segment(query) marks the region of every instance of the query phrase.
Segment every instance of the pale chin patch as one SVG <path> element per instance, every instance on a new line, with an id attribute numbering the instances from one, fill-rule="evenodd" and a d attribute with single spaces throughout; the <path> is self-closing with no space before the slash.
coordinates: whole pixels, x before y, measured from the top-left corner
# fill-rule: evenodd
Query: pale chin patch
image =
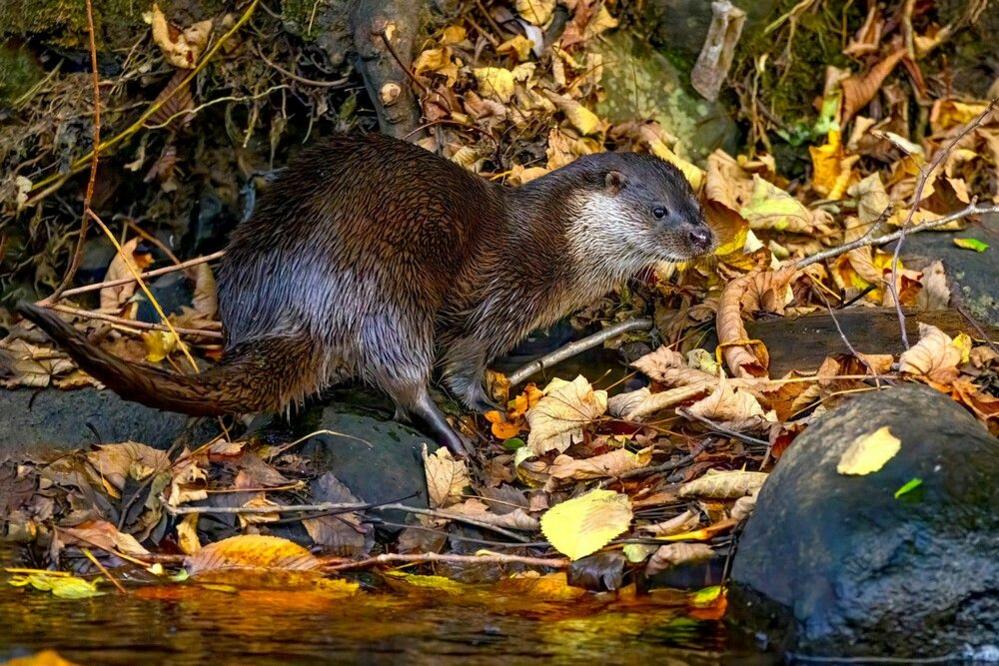
<path id="1" fill-rule="evenodd" d="M 637 219 L 616 197 L 607 194 L 590 192 L 579 196 L 575 202 L 578 212 L 569 233 L 571 250 L 577 263 L 609 278 L 624 278 L 653 263 L 657 260 L 645 251 L 645 244 L 635 241 L 649 232 L 647 223 Z"/>

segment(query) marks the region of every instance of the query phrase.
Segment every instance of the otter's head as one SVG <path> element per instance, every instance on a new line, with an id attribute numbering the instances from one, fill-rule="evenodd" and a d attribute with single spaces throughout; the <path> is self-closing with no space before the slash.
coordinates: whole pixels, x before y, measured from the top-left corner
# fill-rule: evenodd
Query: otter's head
<path id="1" fill-rule="evenodd" d="M 577 169 L 586 185 L 577 190 L 574 197 L 578 212 L 573 235 L 580 253 L 595 253 L 592 257 L 604 265 L 619 265 L 623 272 L 665 261 L 685 261 L 712 251 L 716 245 L 715 235 L 706 223 L 699 203 L 685 176 L 672 164 L 653 156 L 634 153 L 605 153 L 581 158 L 565 169 Z"/>

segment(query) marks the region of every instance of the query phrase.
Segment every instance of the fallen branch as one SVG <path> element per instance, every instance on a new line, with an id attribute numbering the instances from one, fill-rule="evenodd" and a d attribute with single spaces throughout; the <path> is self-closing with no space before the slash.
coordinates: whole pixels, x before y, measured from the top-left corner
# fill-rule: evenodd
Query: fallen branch
<path id="1" fill-rule="evenodd" d="M 112 315 L 98 311 L 87 310 L 59 304 L 47 306 L 51 310 L 79 317 L 99 320 L 134 329 L 147 330 L 170 331 L 171 329 L 164 325 L 138 321 Z M 222 340 L 223 336 L 222 332 L 204 329 L 192 329 L 173 326 L 172 330 L 179 334 L 209 338 Z"/>
<path id="2" fill-rule="evenodd" d="M 402 554 L 388 553 L 357 561 L 323 567 L 328 572 L 368 567 L 372 565 L 397 562 L 410 563 L 419 563 L 442 562 L 457 564 L 509 564 L 513 563 L 562 569 L 568 567 L 571 562 L 566 558 L 542 558 L 504 554 L 474 555 L 461 555 L 432 553 Z"/>
<path id="3" fill-rule="evenodd" d="M 266 506 L 224 507 L 166 507 L 167 512 L 173 515 L 183 515 L 195 513 L 216 514 L 268 514 L 292 512 L 325 512 L 329 515 L 369 510 L 384 511 L 393 510 L 451 520 L 468 524 L 501 534 L 517 541 L 525 542 L 529 541 L 525 536 L 474 518 L 441 510 L 419 508 L 397 503 L 375 505 L 368 503 L 326 503 Z"/>
<path id="4" fill-rule="evenodd" d="M 511 387 L 521 383 L 534 374 L 550 367 L 566 359 L 595 347 L 610 339 L 630 331 L 647 330 L 653 328 L 653 320 L 643 318 L 629 320 L 616 324 L 584 338 L 570 343 L 538 359 L 523 365 L 508 376 Z"/>
<path id="5" fill-rule="evenodd" d="M 146 279 L 182 270 L 223 257 L 226 251 L 222 250 L 211 254 L 189 260 L 173 265 L 141 273 L 139 277 Z M 59 296 L 65 297 L 100 290 L 106 287 L 113 287 L 131 283 L 137 281 L 133 275 L 121 278 L 64 290 Z M 54 294 L 35 304 L 47 308 L 53 300 Z"/>
<path id="6" fill-rule="evenodd" d="M 881 246 L 900 239 L 909 234 L 931 230 L 945 225 L 956 220 L 972 215 L 991 214 L 999 214 L 999 205 L 980 206 L 973 202 L 963 209 L 949 214 L 937 219 L 920 224 L 908 229 L 903 228 L 895 232 L 874 238 L 861 238 L 849 243 L 823 251 L 799 260 L 792 265 L 795 269 L 799 270 L 813 264 L 836 257 L 858 248 L 870 246 Z"/>

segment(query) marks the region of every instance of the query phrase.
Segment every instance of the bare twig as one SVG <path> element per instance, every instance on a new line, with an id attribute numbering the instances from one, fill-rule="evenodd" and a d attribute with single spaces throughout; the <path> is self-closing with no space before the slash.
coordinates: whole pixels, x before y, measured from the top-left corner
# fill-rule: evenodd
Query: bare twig
<path id="1" fill-rule="evenodd" d="M 367 503 L 326 503 L 274 506 L 214 507 L 167 507 L 168 514 L 179 515 L 194 513 L 221 514 L 268 514 L 305 511 L 340 512 L 346 513 L 366 510 L 389 511 L 393 510 L 462 522 L 503 535 L 520 542 L 530 541 L 525 537 L 507 529 L 477 519 L 443 510 L 425 509 L 397 503 L 374 505 Z"/>
<path id="2" fill-rule="evenodd" d="M 861 238 L 849 243 L 823 251 L 797 261 L 793 265 L 795 269 L 799 270 L 808 266 L 843 254 L 857 248 L 871 246 L 880 246 L 899 239 L 908 234 L 926 231 L 943 226 L 955 220 L 973 215 L 988 214 L 999 214 L 999 205 L 981 206 L 972 203 L 963 209 L 934 220 L 917 225 L 907 230 L 903 228 L 898 231 L 875 238 Z"/>
<path id="3" fill-rule="evenodd" d="M 171 329 L 164 325 L 138 321 L 119 317 L 98 311 L 86 310 L 60 304 L 46 306 L 51 310 L 89 319 L 95 319 L 133 329 L 144 330 L 155 330 L 170 331 Z M 223 336 L 221 332 L 205 329 L 194 329 L 178 327 L 172 327 L 174 332 L 181 334 L 222 340 Z"/>
<path id="4" fill-rule="evenodd" d="M 127 593 L 125 589 L 121 584 L 95 557 L 88 548 L 81 548 L 84 554 L 98 569 L 117 589 L 122 595 Z"/>
<path id="5" fill-rule="evenodd" d="M 140 273 L 141 279 L 147 279 L 174 272 L 224 257 L 225 251 L 217 251 L 217 252 L 185 261 L 175 265 Z M 131 283 L 137 281 L 134 276 L 122 278 L 74 288 L 62 292 L 61 296 L 66 297 L 98 290 L 108 287 L 113 287 Z M 46 308 L 53 299 L 51 296 L 36 304 Z"/>
<path id="6" fill-rule="evenodd" d="M 457 564 L 522 564 L 533 566 L 556 568 L 562 569 L 569 566 L 570 562 L 567 558 L 542 558 L 503 554 L 477 555 L 463 555 L 432 553 L 404 554 L 387 553 L 362 560 L 324 567 L 327 572 L 368 567 L 372 565 L 397 562 L 408 563 L 419 563 L 442 562 Z"/>
<path id="7" fill-rule="evenodd" d="M 584 338 L 570 343 L 540 358 L 522 366 L 510 374 L 508 378 L 511 387 L 520 384 L 534 374 L 552 366 L 562 361 L 599 345 L 607 340 L 630 331 L 647 330 L 653 328 L 653 321 L 645 318 L 629 320 L 616 324 Z"/>
<path id="8" fill-rule="evenodd" d="M 913 198 L 907 215 L 900 229 L 900 235 L 893 254 L 891 268 L 891 278 L 887 285 L 892 295 L 900 325 L 902 342 L 906 351 L 910 347 L 906 330 L 905 319 L 897 288 L 898 270 L 901 248 L 908 232 L 912 231 L 909 227 L 915 213 L 921 204 L 925 187 L 931 175 L 946 159 L 960 141 L 972 131 L 983 123 L 985 119 L 991 115 L 999 101 L 999 97 L 992 100 L 980 114 L 966 124 L 962 128 L 942 150 L 937 151 L 929 165 L 921 168 Z M 970 205 L 976 204 L 973 199 Z"/>
<path id="9" fill-rule="evenodd" d="M 96 153 L 90 164 L 90 173 L 84 196 L 83 211 L 80 228 L 70 263 L 62 280 L 53 293 L 51 297 L 54 301 L 71 283 L 80 265 L 89 224 L 89 219 L 98 166 L 98 161 Z M 86 9 L 90 56 L 92 72 L 91 78 L 93 90 L 93 125 L 92 140 L 95 148 L 100 145 L 101 117 L 101 106 L 100 85 L 97 60 L 92 0 L 86 0 Z"/>
<path id="10" fill-rule="evenodd" d="M 297 75 L 268 59 L 259 47 L 253 47 L 256 54 L 269 66 L 285 76 L 306 85 L 331 88 L 336 87 L 341 87 L 347 84 L 350 80 L 350 76 L 333 81 L 321 81 L 310 79 Z"/>
<path id="11" fill-rule="evenodd" d="M 727 428 L 705 417 L 692 413 L 687 408 L 676 408 L 676 413 L 690 419 L 698 421 L 708 426 L 714 431 L 742 441 L 748 443 L 769 446 L 769 442 L 764 440 L 740 433 Z"/>

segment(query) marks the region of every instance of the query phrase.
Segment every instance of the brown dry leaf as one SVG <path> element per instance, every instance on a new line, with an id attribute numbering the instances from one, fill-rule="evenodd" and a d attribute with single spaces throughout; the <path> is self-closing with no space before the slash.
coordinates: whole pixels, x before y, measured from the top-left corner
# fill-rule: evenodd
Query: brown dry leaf
<path id="1" fill-rule="evenodd" d="M 302 524 L 316 544 L 330 549 L 333 554 L 343 557 L 357 557 L 367 555 L 374 541 L 373 526 L 362 522 L 362 517 L 356 513 L 342 513 L 303 520 Z M 361 501 L 333 473 L 327 472 L 310 483 L 314 501 L 334 503 L 355 503 Z"/>
<path id="2" fill-rule="evenodd" d="M 248 526 L 273 522 L 280 520 L 281 515 L 278 510 L 281 505 L 265 497 L 264 493 L 259 493 L 254 497 L 242 504 L 243 508 L 261 509 L 274 508 L 276 511 L 264 513 L 248 513 L 238 514 L 238 520 L 241 528 L 244 529 Z"/>
<path id="3" fill-rule="evenodd" d="M 75 366 L 68 356 L 57 350 L 33 345 L 19 338 L 3 342 L 0 352 L 0 373 L 3 377 L 0 384 L 8 388 L 15 388 L 19 386 L 41 388 L 49 386 L 55 376 L 75 371 Z"/>
<path id="4" fill-rule="evenodd" d="M 763 343 L 750 341 L 742 320 L 743 309 L 750 311 L 765 309 L 776 312 L 781 312 L 788 301 L 788 284 L 795 273 L 793 268 L 785 268 L 777 271 L 750 273 L 729 282 L 721 294 L 716 315 L 716 329 L 723 357 L 731 373 L 736 377 L 766 377 L 769 364 L 769 355 Z"/>
<path id="5" fill-rule="evenodd" d="M 988 394 L 971 382 L 965 379 L 958 379 L 951 384 L 951 396 L 966 406 L 981 420 L 987 423 L 993 420 L 999 420 L 999 398 Z"/>
<path id="6" fill-rule="evenodd" d="M 730 511 L 730 517 L 737 521 L 741 521 L 747 519 L 755 509 L 758 495 L 758 492 L 754 492 L 753 494 L 741 497 L 734 503 Z"/>
<path id="7" fill-rule="evenodd" d="M 141 558 L 150 554 L 148 550 L 141 546 L 133 536 L 121 532 L 109 522 L 99 520 L 86 522 L 74 527 L 55 527 L 63 543 L 70 545 L 79 545 L 85 547 L 96 547 L 106 551 L 112 552 L 116 551 L 132 557 Z"/>
<path id="8" fill-rule="evenodd" d="M 639 530 L 650 534 L 654 536 L 667 536 L 685 532 L 692 530 L 698 526 L 700 522 L 700 516 L 695 512 L 688 509 L 682 513 L 668 520 L 653 524 L 639 526 Z"/>
<path id="9" fill-rule="evenodd" d="M 646 387 L 635 391 L 618 394 L 608 400 L 608 410 L 610 414 L 628 421 L 640 421 L 645 417 L 696 398 L 701 397 L 711 391 L 719 381 L 713 377 L 712 381 L 682 386 L 665 391 L 653 393 Z"/>
<path id="10" fill-rule="evenodd" d="M 583 480 L 609 477 L 613 478 L 630 471 L 648 466 L 652 458 L 653 447 L 648 447 L 634 453 L 625 449 L 621 449 L 579 460 L 563 454 L 555 458 L 549 470 L 550 475 L 557 479 L 564 479 Z"/>
<path id="11" fill-rule="evenodd" d="M 695 496 L 719 499 L 734 499 L 755 493 L 763 484 L 769 475 L 762 472 L 740 471 L 723 471 L 709 470 L 701 478 L 682 484 L 679 489 L 678 493 L 680 497 L 688 497 Z"/>
<path id="12" fill-rule="evenodd" d="M 153 5 L 150 18 L 153 38 L 156 43 L 161 49 L 167 61 L 176 67 L 184 69 L 191 69 L 196 65 L 212 31 L 213 23 L 210 19 L 196 23 L 182 30 L 171 24 L 156 3 Z"/>
<path id="13" fill-rule="evenodd" d="M 528 438 L 528 447 L 538 455 L 551 450 L 563 452 L 574 443 L 582 440 L 584 427 L 607 411 L 607 392 L 602 390 L 594 390 L 585 377 L 579 375 L 571 383 L 557 378 L 552 380 L 544 390 L 544 396 L 527 412 L 526 417 L 531 429 Z"/>
<path id="14" fill-rule="evenodd" d="M 916 303 L 919 310 L 942 310 L 948 308 L 951 294 L 942 260 L 936 260 L 923 270 L 921 278 L 922 288 L 918 294 Z"/>
<path id="15" fill-rule="evenodd" d="M 950 386 L 959 376 L 958 366 L 962 363 L 966 355 L 970 350 L 970 340 L 963 333 L 953 340 L 939 329 L 927 324 L 919 323 L 920 341 L 902 354 L 899 359 L 899 368 L 901 372 L 917 376 L 941 386 Z"/>
<path id="16" fill-rule="evenodd" d="M 207 471 L 198 465 L 198 459 L 192 456 L 185 450 L 178 461 L 173 467 L 169 493 L 167 504 L 171 506 L 178 506 L 183 503 L 207 499 Z"/>
<path id="17" fill-rule="evenodd" d="M 691 405 L 688 409 L 691 414 L 712 420 L 725 422 L 742 421 L 755 417 L 766 418 L 766 414 L 756 397 L 747 391 L 735 388 L 723 377 L 711 394 Z"/>
<path id="18" fill-rule="evenodd" d="M 462 460 L 455 460 L 449 451 L 442 447 L 436 450 L 433 455 L 428 454 L 425 444 L 422 453 L 430 503 L 431 507 L 441 508 L 460 501 L 465 488 L 471 485 L 466 462 Z"/>
<path id="19" fill-rule="evenodd" d="M 129 268 L 129 264 L 137 273 L 151 262 L 151 255 L 147 252 L 136 253 L 141 238 L 136 237 L 122 245 L 122 252 L 116 254 L 110 263 L 104 279 L 109 281 L 132 277 L 133 273 Z M 100 290 L 100 306 L 101 310 L 114 311 L 119 310 L 132 296 L 135 292 L 137 285 L 134 281 L 122 285 L 105 287 Z"/>
<path id="20" fill-rule="evenodd" d="M 900 48 L 877 63 L 864 75 L 853 75 L 842 81 L 843 101 L 840 122 L 845 125 L 855 114 L 872 100 L 879 90 L 883 83 L 906 53 L 905 48 Z"/>
<path id="21" fill-rule="evenodd" d="M 710 559 L 714 556 L 714 551 L 708 544 L 700 543 L 673 543 L 660 546 L 647 563 L 645 573 L 650 576 L 681 564 L 698 562 Z"/>
<path id="22" fill-rule="evenodd" d="M 448 507 L 446 513 L 459 515 L 475 519 L 497 527 L 527 531 L 535 531 L 541 528 L 538 520 L 527 513 L 524 509 L 519 507 L 506 513 L 493 513 L 485 502 L 475 498 L 470 498 L 464 502 Z"/>
<path id="23" fill-rule="evenodd" d="M 129 441 L 129 442 L 101 445 L 86 454 L 88 460 L 98 474 L 118 490 L 122 490 L 128 478 L 138 481 L 142 481 L 152 475 L 169 470 L 171 463 L 165 452 L 143 444 Z"/>
<path id="24" fill-rule="evenodd" d="M 195 270 L 195 285 L 193 299 L 193 307 L 195 312 L 206 320 L 214 319 L 218 310 L 218 301 L 217 286 L 212 269 L 206 262 L 197 266 Z"/>
<path id="25" fill-rule="evenodd" d="M 320 561 L 306 549 L 286 539 L 263 535 L 238 535 L 204 546 L 201 550 L 185 559 L 185 566 L 191 576 L 204 572 L 228 569 L 258 569 L 292 571 L 316 571 L 321 565 Z"/>

